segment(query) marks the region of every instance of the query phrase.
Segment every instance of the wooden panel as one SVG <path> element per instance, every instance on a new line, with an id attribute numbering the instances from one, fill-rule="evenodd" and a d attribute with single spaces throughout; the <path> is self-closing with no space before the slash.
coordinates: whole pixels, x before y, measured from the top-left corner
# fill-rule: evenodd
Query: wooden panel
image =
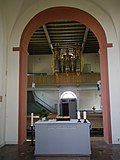
<path id="1" fill-rule="evenodd" d="M 94 128 L 98 129 L 103 128 L 103 118 L 102 113 L 98 113 L 94 112 L 92 113 L 87 113 L 87 118 L 91 123 L 91 127 Z"/>
<path id="2" fill-rule="evenodd" d="M 34 77 L 34 81 L 36 84 L 36 86 L 43 85 L 75 85 L 79 84 L 77 85 L 84 84 L 96 84 L 99 79 L 100 81 L 100 74 L 93 74 L 95 73 L 87 74 L 71 73 L 58 73 L 54 75 L 35 75 Z M 32 85 L 33 77 L 34 76 L 28 76 L 28 86 L 31 86 Z"/>

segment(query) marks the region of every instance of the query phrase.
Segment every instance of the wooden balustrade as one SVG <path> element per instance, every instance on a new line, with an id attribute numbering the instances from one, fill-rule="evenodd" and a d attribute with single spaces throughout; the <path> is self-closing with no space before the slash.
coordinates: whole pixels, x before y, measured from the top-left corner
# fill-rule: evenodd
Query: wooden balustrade
<path id="1" fill-rule="evenodd" d="M 36 85 L 36 86 L 45 85 L 83 85 L 81 84 L 86 85 L 84 84 L 88 85 L 91 84 L 89 85 L 97 84 L 97 81 L 100 80 L 100 74 L 90 73 L 92 74 L 85 74 L 69 73 L 58 73 L 54 75 L 34 75 L 34 81 Z M 32 86 L 33 78 L 33 76 L 31 75 L 29 76 L 28 77 L 28 87 L 31 86 Z"/>

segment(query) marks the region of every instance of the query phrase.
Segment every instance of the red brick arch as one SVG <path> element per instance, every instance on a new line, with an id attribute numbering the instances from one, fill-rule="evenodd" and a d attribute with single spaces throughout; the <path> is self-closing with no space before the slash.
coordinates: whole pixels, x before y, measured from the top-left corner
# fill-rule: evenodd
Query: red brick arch
<path id="1" fill-rule="evenodd" d="M 26 139 L 26 125 L 27 105 L 27 54 L 28 44 L 30 40 L 30 38 L 34 31 L 44 24 L 51 21 L 61 19 L 74 20 L 79 22 L 85 25 L 89 28 L 90 28 L 97 38 L 99 43 L 100 49 L 99 51 L 100 55 L 100 65 L 101 75 L 102 91 L 102 95 L 103 115 L 104 135 L 105 141 L 109 143 L 111 143 L 111 133 L 110 112 L 109 92 L 108 79 L 108 71 L 107 52 L 107 48 L 108 46 L 105 33 L 102 27 L 98 21 L 92 16 L 88 13 L 82 10 L 74 8 L 68 7 L 52 7 L 54 8 L 49 8 L 39 13 L 32 18 L 26 26 L 23 32 L 21 37 L 20 48 L 20 81 L 19 88 L 20 86 L 19 93 L 19 123 L 18 128 L 19 126 L 18 136 L 18 140 L 19 144 L 22 144 Z"/>

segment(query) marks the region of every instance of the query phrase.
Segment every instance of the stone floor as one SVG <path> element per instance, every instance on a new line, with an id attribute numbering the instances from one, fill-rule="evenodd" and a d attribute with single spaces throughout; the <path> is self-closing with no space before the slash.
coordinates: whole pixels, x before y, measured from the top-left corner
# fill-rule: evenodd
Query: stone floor
<path id="1" fill-rule="evenodd" d="M 32 143 L 28 142 L 27 142 L 23 145 L 5 145 L 4 147 L 0 148 L 0 160 L 120 160 L 120 145 L 110 145 L 105 143 L 101 137 L 95 138 L 97 137 L 92 137 L 91 139 L 91 143 L 92 153 L 90 157 L 71 157 L 46 157 L 36 158 L 34 155 L 34 146 L 29 145 Z"/>

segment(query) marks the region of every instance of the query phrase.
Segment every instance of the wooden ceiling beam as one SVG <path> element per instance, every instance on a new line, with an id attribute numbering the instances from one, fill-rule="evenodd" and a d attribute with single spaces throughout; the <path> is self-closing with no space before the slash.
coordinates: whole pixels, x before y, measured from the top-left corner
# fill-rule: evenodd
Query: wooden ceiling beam
<path id="1" fill-rule="evenodd" d="M 90 29 L 86 27 L 83 39 L 81 51 L 81 55 L 84 51 L 85 45 L 87 38 L 89 30 Z"/>
<path id="2" fill-rule="evenodd" d="M 47 29 L 46 25 L 43 25 L 43 29 L 45 33 L 48 43 L 50 47 L 52 54 L 53 52 L 53 45 L 52 45 L 50 37 Z"/>

